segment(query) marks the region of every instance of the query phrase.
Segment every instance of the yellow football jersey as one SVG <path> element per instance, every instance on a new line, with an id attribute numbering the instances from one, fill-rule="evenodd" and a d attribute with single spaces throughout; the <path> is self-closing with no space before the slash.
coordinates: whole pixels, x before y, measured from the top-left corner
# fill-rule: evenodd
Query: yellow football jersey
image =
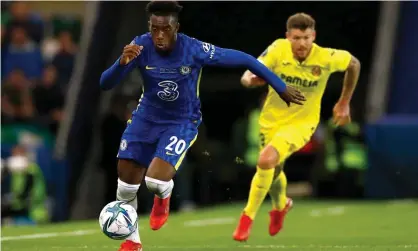
<path id="1" fill-rule="evenodd" d="M 259 58 L 262 63 L 275 73 L 288 85 L 295 87 L 301 91 L 306 98 L 306 101 L 303 106 L 292 104 L 289 108 L 286 104 L 270 86 L 259 121 L 261 127 L 265 129 L 272 129 L 287 124 L 303 124 L 315 128 L 319 122 L 320 117 L 321 101 L 329 77 L 333 72 L 346 71 L 351 59 L 351 54 L 347 51 L 321 47 L 314 43 L 310 53 L 304 62 L 297 61 L 293 56 L 290 41 L 286 39 L 276 39 Z"/>

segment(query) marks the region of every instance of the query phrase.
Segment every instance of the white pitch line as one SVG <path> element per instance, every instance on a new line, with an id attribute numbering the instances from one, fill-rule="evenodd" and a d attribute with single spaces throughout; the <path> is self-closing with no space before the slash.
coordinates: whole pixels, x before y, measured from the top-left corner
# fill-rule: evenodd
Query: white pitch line
<path id="1" fill-rule="evenodd" d="M 228 217 L 224 218 L 217 218 L 200 220 L 196 220 L 188 221 L 184 222 L 184 226 L 189 227 L 199 227 L 213 225 L 223 225 L 230 224 L 236 221 L 235 220 L 235 219 L 231 217 Z"/>
<path id="2" fill-rule="evenodd" d="M 345 207 L 341 206 L 335 206 L 337 207 L 332 207 L 327 209 L 328 214 L 333 215 L 343 215 L 345 212 Z"/>
<path id="3" fill-rule="evenodd" d="M 1 237 L 1 242 L 8 241 L 21 240 L 28 239 L 32 239 L 51 238 L 65 236 L 73 236 L 88 235 L 93 234 L 99 232 L 99 230 L 95 230 L 89 229 L 91 230 L 82 230 L 66 232 L 54 232 L 48 233 L 34 234 L 14 236 L 9 236 Z M 213 225 L 221 225 L 234 223 L 235 219 L 231 217 L 226 218 L 219 218 L 200 220 L 195 220 L 183 222 L 185 227 L 197 227 Z"/>
<path id="4" fill-rule="evenodd" d="M 349 249 L 347 250 L 355 249 L 384 248 L 384 249 L 391 248 L 402 248 L 407 249 L 414 248 L 414 249 L 418 247 L 418 245 L 376 245 L 378 246 L 372 245 L 243 245 L 242 248 L 261 249 L 299 249 L 297 250 L 306 249 L 321 249 L 319 250 L 328 249 L 333 249 L 331 250 L 340 249 Z"/>
<path id="5" fill-rule="evenodd" d="M 318 250 L 338 250 L 342 249 L 346 250 L 367 249 L 383 249 L 388 250 L 392 248 L 401 249 L 412 249 L 416 250 L 418 247 L 418 245 L 376 245 L 378 246 L 370 245 L 239 245 L 238 248 L 247 249 L 269 249 L 274 250 L 280 249 L 311 250 L 313 249 Z M 231 250 L 232 247 L 229 245 L 203 245 L 181 246 L 165 246 L 147 245 L 146 248 L 159 249 L 182 250 Z M 50 248 L 55 249 L 69 249 L 73 250 L 78 249 L 100 250 L 104 249 L 117 248 L 116 244 L 115 246 L 76 246 L 70 247 L 54 246 Z"/>
<path id="6" fill-rule="evenodd" d="M 11 236 L 1 237 L 1 242 L 14 240 L 33 239 L 50 238 L 54 237 L 67 236 L 74 236 L 87 235 L 92 234 L 98 232 L 98 230 L 77 230 L 79 231 L 63 232 L 46 233 L 38 234 L 23 235 L 15 236 Z"/>
<path id="7" fill-rule="evenodd" d="M 334 206 L 336 207 L 332 207 L 321 209 L 314 209 L 310 212 L 310 216 L 314 217 L 329 216 L 343 215 L 345 212 L 345 207 L 341 206 Z"/>
<path id="8" fill-rule="evenodd" d="M 310 212 L 310 216 L 314 217 L 318 217 L 322 216 L 322 212 L 319 210 L 315 209 Z"/>

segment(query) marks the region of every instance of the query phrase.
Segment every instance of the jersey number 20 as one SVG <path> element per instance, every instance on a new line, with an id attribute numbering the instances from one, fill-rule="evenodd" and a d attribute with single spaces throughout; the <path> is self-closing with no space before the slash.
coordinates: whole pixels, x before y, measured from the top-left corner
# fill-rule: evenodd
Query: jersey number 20
<path id="1" fill-rule="evenodd" d="M 177 99 L 179 95 L 179 92 L 177 91 L 178 87 L 178 84 L 172 81 L 166 80 L 159 83 L 157 84 L 164 89 L 163 90 L 158 92 L 157 94 L 159 98 L 165 101 L 173 101 Z"/>
<path id="2" fill-rule="evenodd" d="M 174 150 L 176 154 L 180 155 L 185 150 L 186 146 L 187 145 L 185 141 L 181 139 L 180 140 L 175 136 L 171 136 L 169 140 L 170 140 L 170 142 L 166 147 L 165 149 L 169 151 L 173 151 Z"/>

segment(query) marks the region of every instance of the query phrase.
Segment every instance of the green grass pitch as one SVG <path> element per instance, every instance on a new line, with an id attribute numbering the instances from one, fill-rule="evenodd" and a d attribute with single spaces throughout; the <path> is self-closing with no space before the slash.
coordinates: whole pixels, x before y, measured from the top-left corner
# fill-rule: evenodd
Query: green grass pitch
<path id="1" fill-rule="evenodd" d="M 190 251 L 205 251 L 214 250 L 237 251 L 254 250 L 258 251 L 287 250 L 317 251 L 326 250 L 384 251 L 407 250 L 418 250 L 418 201 L 354 202 L 309 201 L 296 199 L 294 207 L 287 217 L 283 231 L 275 237 L 268 236 L 268 212 L 270 208 L 270 204 L 265 204 L 259 212 L 252 230 L 252 234 L 248 242 L 239 243 L 232 240 L 232 235 L 244 203 L 227 205 L 198 210 L 190 213 L 180 213 L 171 215 L 166 226 L 158 231 L 153 231 L 149 229 L 147 217 L 140 217 L 140 232 L 145 251 L 183 250 Z M 3 251 L 75 251 L 82 250 L 117 251 L 120 242 L 108 239 L 100 232 L 98 221 L 77 222 L 31 227 L 2 227 L 1 247 Z"/>

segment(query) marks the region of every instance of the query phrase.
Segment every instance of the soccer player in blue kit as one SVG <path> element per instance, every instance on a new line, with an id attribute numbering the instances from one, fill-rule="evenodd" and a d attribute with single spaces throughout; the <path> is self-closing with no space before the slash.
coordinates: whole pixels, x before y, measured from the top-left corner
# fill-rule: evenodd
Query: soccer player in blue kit
<path id="1" fill-rule="evenodd" d="M 199 84 L 203 66 L 236 67 L 245 67 L 268 82 L 287 104 L 293 103 L 301 105 L 305 98 L 298 90 L 286 85 L 272 72 L 253 57 L 245 53 L 235 50 L 221 48 L 195 39 L 178 32 L 179 28 L 178 16 L 182 8 L 176 1 L 154 1 L 147 4 L 146 10 L 149 16 L 149 33 L 138 36 L 128 45 L 124 47 L 122 54 L 110 68 L 103 72 L 100 81 L 101 89 L 108 90 L 115 86 L 131 71 L 135 68 L 139 68 L 144 81 L 144 87 L 143 94 L 136 109 L 132 113 L 132 118 L 128 121 L 126 129 L 122 136 L 118 156 L 118 177 L 117 200 L 126 202 L 137 209 L 137 192 L 144 177 L 148 190 L 155 194 L 154 203 L 150 217 L 150 223 L 151 229 L 156 230 L 160 229 L 168 219 L 170 197 L 174 184 L 172 180 L 186 153 L 197 137 L 198 127 L 202 120 L 202 115 L 200 111 Z M 119 251 L 142 251 L 138 228 L 121 246 Z"/>

